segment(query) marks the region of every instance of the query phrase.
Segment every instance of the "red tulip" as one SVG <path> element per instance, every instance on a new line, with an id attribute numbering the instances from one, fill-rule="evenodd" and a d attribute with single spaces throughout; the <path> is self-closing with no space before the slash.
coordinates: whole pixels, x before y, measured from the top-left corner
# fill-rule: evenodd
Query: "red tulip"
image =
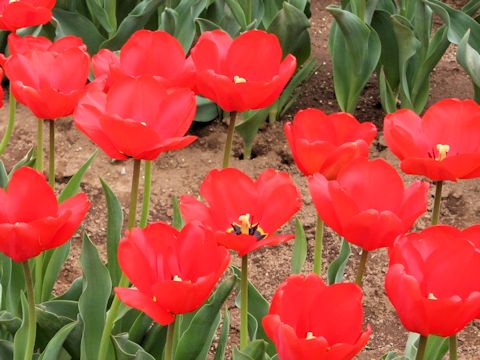
<path id="1" fill-rule="evenodd" d="M 262 323 L 267 335 L 275 344 L 280 360 L 350 360 L 366 345 L 371 334 L 370 325 L 362 332 L 363 319 L 362 300 L 362 291 L 357 285 L 349 283 L 343 283 L 326 286 L 320 277 L 314 274 L 308 276 L 292 275 L 278 288 L 274 296 L 268 315 L 264 317 Z"/>
<path id="2" fill-rule="evenodd" d="M 187 89 L 167 89 L 161 80 L 151 77 L 141 77 L 137 78 L 125 78 L 115 82 L 107 93 L 93 88 L 88 90 L 84 97 L 80 100 L 74 115 L 75 125 L 83 132 L 111 158 L 122 160 L 132 157 L 136 159 L 152 160 L 157 158 L 161 152 L 183 148 L 195 140 L 196 136 L 184 136 L 193 121 L 196 109 L 196 105 L 194 93 Z"/>
<path id="3" fill-rule="evenodd" d="M 92 60 L 94 74 L 97 78 L 102 77 L 107 77 L 107 87 L 110 86 L 115 79 L 127 77 L 154 76 L 162 80 L 167 87 L 180 87 L 193 88 L 195 83 L 195 70 L 191 59 L 186 59 L 185 53 L 180 43 L 176 38 L 164 31 L 159 31 L 139 30 L 133 34 L 120 50 L 120 55 L 118 56 L 110 50 L 102 49 Z"/>
<path id="4" fill-rule="evenodd" d="M 71 36 L 63 38 L 54 43 L 45 38 L 26 37 L 22 39 L 12 33 L 9 37 L 9 44 L 12 55 L 7 58 L 4 65 L 6 76 L 10 79 L 13 94 L 19 102 L 29 107 L 38 118 L 45 119 L 54 119 L 71 115 L 80 97 L 84 92 L 89 73 L 90 59 L 85 46 L 80 38 Z"/>
<path id="5" fill-rule="evenodd" d="M 212 100 L 226 111 L 243 111 L 263 108 L 270 105 L 277 99 L 295 71 L 296 65 L 295 56 L 288 54 L 282 62 L 282 50 L 278 38 L 274 35 L 258 30 L 247 31 L 233 41 L 227 33 L 219 30 L 202 33 L 197 43 L 190 52 L 197 70 L 197 89 L 199 94 Z"/>
<path id="6" fill-rule="evenodd" d="M 306 109 L 298 112 L 295 116 L 293 123 L 287 122 L 284 128 L 289 145 L 297 166 L 304 175 L 312 175 L 316 173 L 320 173 L 330 180 L 335 178 L 342 167 L 354 158 L 361 157 L 368 157 L 369 146 L 377 135 L 377 128 L 371 122 L 360 123 L 351 115 L 347 113 L 336 113 L 328 115 L 317 109 Z"/>
<path id="7" fill-rule="evenodd" d="M 47 182 L 42 174 L 28 167 L 23 167 L 14 172 L 6 190 L 0 189 L 0 239 L 0 251 L 17 262 L 23 262 L 38 255 L 43 251 L 57 247 L 68 241 L 75 232 L 87 214 L 90 204 L 85 194 L 81 193 L 59 204 L 52 189 Z"/>
<path id="8" fill-rule="evenodd" d="M 301 199 L 300 194 L 288 174 L 284 172 L 278 172 L 272 169 L 268 169 L 255 181 L 239 170 L 232 168 L 228 168 L 221 170 L 211 170 L 200 187 L 200 194 L 209 205 L 206 205 L 191 196 L 183 196 L 180 201 L 180 210 L 186 222 L 197 220 L 216 231 L 217 241 L 226 247 L 236 251 L 242 256 L 264 246 L 270 246 L 282 243 L 293 238 L 293 235 L 273 235 L 276 231 L 292 217 L 301 208 Z"/>
<path id="9" fill-rule="evenodd" d="M 166 224 L 158 222 L 151 224 L 144 229 L 135 228 L 127 232 L 127 236 L 119 242 L 118 256 L 121 269 L 133 284 L 134 288 L 115 288 L 116 293 L 122 302 L 145 313 L 154 320 L 162 325 L 166 325 L 174 321 L 175 315 L 194 311 L 205 302 L 228 265 L 230 258 L 228 251 L 216 243 L 213 233 L 198 223 L 191 223 L 185 226 L 181 232 Z"/>
<path id="10" fill-rule="evenodd" d="M 473 245 L 472 240 L 480 238 L 480 227 L 472 228 L 461 231 L 451 226 L 438 225 L 426 229 L 419 233 L 413 233 L 399 237 L 390 251 L 390 263 L 385 282 L 386 292 L 397 312 L 401 321 L 406 329 L 427 336 L 432 334 L 444 337 L 450 336 L 460 331 L 480 314 L 480 250 Z"/>
<path id="11" fill-rule="evenodd" d="M 309 187 L 312 198 L 321 219 L 329 226 L 348 241 L 359 246 L 368 251 L 390 246 L 398 235 L 405 233 L 412 227 L 416 219 L 427 210 L 429 184 L 418 181 L 406 188 L 400 176 L 392 166 L 382 159 L 370 160 L 359 158 L 352 161 L 339 172 L 337 180 L 329 181 L 319 173 L 309 178 Z"/>
<path id="12" fill-rule="evenodd" d="M 480 177 L 480 143 L 478 135 L 480 131 L 480 105 L 472 100 L 444 99 L 431 106 L 421 118 L 410 110 L 401 110 L 386 116 L 384 124 L 384 131 L 385 139 L 392 152 L 401 160 L 401 168 L 405 173 L 425 176 L 435 181 L 465 179 Z"/>
<path id="13" fill-rule="evenodd" d="M 52 17 L 52 10 L 55 5 L 56 0 L 0 0 L 0 29 L 13 32 L 21 28 L 39 25 L 48 23 Z"/>

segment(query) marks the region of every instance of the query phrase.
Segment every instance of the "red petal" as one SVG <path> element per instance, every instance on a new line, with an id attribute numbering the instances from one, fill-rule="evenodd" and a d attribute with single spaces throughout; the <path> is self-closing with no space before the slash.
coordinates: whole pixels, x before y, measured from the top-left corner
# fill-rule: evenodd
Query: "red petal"
<path id="1" fill-rule="evenodd" d="M 208 31 L 201 34 L 196 44 L 191 50 L 191 55 L 197 70 L 198 71 L 206 70 L 210 69 L 219 74 L 224 74 L 224 63 L 225 65 L 228 51 L 233 41 L 231 37 L 225 32 L 221 30 L 215 30 L 213 31 Z"/>

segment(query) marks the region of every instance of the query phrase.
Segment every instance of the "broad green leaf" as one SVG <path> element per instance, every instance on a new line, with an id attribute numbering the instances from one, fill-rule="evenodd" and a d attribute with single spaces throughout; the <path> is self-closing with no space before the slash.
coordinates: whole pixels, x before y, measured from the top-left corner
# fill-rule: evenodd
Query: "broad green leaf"
<path id="1" fill-rule="evenodd" d="M 141 344 L 142 348 L 157 359 L 161 359 L 163 352 L 166 340 L 166 336 L 168 327 L 166 326 L 162 326 L 158 323 L 154 323 L 145 336 L 145 337 Z"/>
<path id="2" fill-rule="evenodd" d="M 268 118 L 269 114 L 269 108 L 263 108 L 265 109 L 250 111 L 246 111 L 240 115 L 245 119 L 237 125 L 236 125 L 235 129 L 242 138 L 244 143 L 244 154 L 245 158 L 249 158 L 252 150 L 255 138 L 259 130 Z"/>
<path id="3" fill-rule="evenodd" d="M 63 348 L 63 345 L 66 339 L 78 323 L 77 322 L 73 322 L 66 325 L 59 330 L 51 339 L 43 352 L 38 360 L 51 360 L 60 358 L 60 354 Z"/>
<path id="4" fill-rule="evenodd" d="M 460 65 L 464 68 L 471 78 L 473 83 L 476 87 L 480 87 L 480 53 L 468 44 L 468 40 L 471 32 L 467 32 L 462 40 L 459 45 L 457 51 L 457 60 Z M 480 100 L 480 94 L 476 92 L 475 94 L 477 95 L 475 99 L 478 103 Z"/>
<path id="5" fill-rule="evenodd" d="M 206 5 L 206 0 L 181 0 L 175 9 L 178 15 L 174 35 L 179 41 L 182 45 L 185 51 L 188 52 L 192 44 L 196 34 L 195 24 L 195 20 L 201 13 L 205 9 Z"/>
<path id="6" fill-rule="evenodd" d="M 83 238 L 83 246 L 80 260 L 82 265 L 84 285 L 83 286 L 83 292 L 79 300 L 79 305 L 80 315 L 83 322 L 83 330 L 81 342 L 81 359 L 90 360 L 95 360 L 98 354 L 100 342 L 105 321 L 107 306 L 111 292 L 112 286 L 110 276 L 107 269 L 101 261 L 97 250 L 90 240 L 86 233 Z"/>
<path id="7" fill-rule="evenodd" d="M 20 299 L 22 310 L 23 317 L 21 327 L 17 331 L 14 338 L 14 360 L 24 360 L 27 347 L 28 328 L 30 315 L 28 308 L 28 303 L 24 293 L 22 292 L 18 295 L 20 295 Z"/>
<path id="8" fill-rule="evenodd" d="M 70 251 L 70 243 L 69 241 L 64 244 L 56 248 L 44 252 L 43 273 L 43 278 L 41 296 L 41 301 L 49 300 L 52 296 L 52 291 L 56 281 L 59 273 L 69 255 Z"/>
<path id="9" fill-rule="evenodd" d="M 12 260 L 3 254 L 0 254 L 0 265 L 2 269 L 1 281 L 2 291 L 1 309 L 6 310 L 16 316 L 21 316 L 21 304 L 18 300 L 18 296 L 24 289 L 24 275 L 22 265 Z"/>
<path id="10" fill-rule="evenodd" d="M 245 30 L 247 26 L 245 13 L 237 0 L 226 0 L 226 3 L 230 9 L 236 21 L 240 26 L 241 30 Z"/>
<path id="11" fill-rule="evenodd" d="M 95 54 L 101 48 L 100 45 L 106 40 L 99 32 L 94 24 L 89 19 L 78 13 L 65 10 L 56 7 L 53 11 L 53 20 L 56 24 L 56 38 L 60 38 L 69 35 L 73 35 L 81 37 L 86 45 L 90 54 Z"/>
<path id="12" fill-rule="evenodd" d="M 99 5 L 101 4 L 96 1 L 98 0 L 85 0 L 88 8 L 90 12 L 107 33 L 112 33 L 114 30 L 114 25 L 116 25 L 110 22 L 111 20 L 103 6 Z M 114 16 L 115 20 L 116 22 L 116 16 L 115 18 Z"/>
<path id="13" fill-rule="evenodd" d="M 208 122 L 213 120 L 219 117 L 219 111 L 218 107 L 215 103 L 210 100 L 200 96 L 196 96 L 197 104 L 197 109 L 194 121 L 201 122 Z"/>
<path id="14" fill-rule="evenodd" d="M 291 274 L 296 274 L 301 273 L 307 256 L 307 242 L 303 226 L 300 220 L 296 217 L 295 224 L 295 239 L 292 257 L 291 270 Z"/>
<path id="15" fill-rule="evenodd" d="M 71 311 L 65 315 L 63 314 L 57 314 L 50 310 L 40 304 L 36 306 L 37 327 L 38 329 L 36 342 L 37 346 L 42 348 L 46 346 L 53 336 L 64 326 L 68 324 L 73 322 L 70 316 Z"/>
<path id="16" fill-rule="evenodd" d="M 155 358 L 149 354 L 139 345 L 134 342 L 130 341 L 127 334 L 122 334 L 111 337 L 114 345 L 116 357 L 117 360 L 141 360 L 155 360 Z"/>
<path id="17" fill-rule="evenodd" d="M 136 343 L 141 343 L 141 342 L 149 328 L 152 326 L 152 319 L 142 312 L 139 312 L 136 319 L 128 330 L 128 339 Z"/>
<path id="18" fill-rule="evenodd" d="M 97 149 L 79 169 L 72 177 L 67 184 L 59 196 L 58 201 L 62 202 L 72 197 L 78 193 L 80 189 L 81 182 L 86 172 L 96 157 L 98 153 Z"/>
<path id="19" fill-rule="evenodd" d="M 48 301 L 41 304 L 37 305 L 38 308 L 43 310 L 54 314 L 60 317 L 64 317 L 72 321 L 74 321 L 77 319 L 79 311 L 78 306 L 78 302 L 69 300 L 51 300 L 53 301 Z"/>
<path id="20" fill-rule="evenodd" d="M 340 252 L 337 258 L 329 265 L 327 273 L 328 273 L 328 280 L 329 284 L 332 284 L 342 282 L 344 275 L 345 269 L 351 254 L 351 250 L 350 245 L 346 240 L 342 239 L 342 243 L 341 247 Z"/>
<path id="21" fill-rule="evenodd" d="M 1 326 L 5 329 L 12 334 L 15 334 L 22 324 L 22 319 L 19 318 L 6 311 L 0 311 L 0 326 Z"/>
<path id="22" fill-rule="evenodd" d="M 19 162 L 14 165 L 10 171 L 9 176 L 9 178 L 11 178 L 14 172 L 18 169 L 24 166 L 32 167 L 35 165 L 36 159 L 36 150 L 33 148 L 28 151 L 28 152 Z"/>
<path id="23" fill-rule="evenodd" d="M 430 335 L 428 339 L 426 348 L 424 356 L 425 359 L 438 360 L 442 360 L 448 351 L 449 347 L 449 339 L 440 337 L 434 335 Z"/>
<path id="24" fill-rule="evenodd" d="M 225 353 L 228 341 L 229 336 L 230 324 L 230 314 L 227 307 L 224 307 L 223 319 L 223 323 L 221 332 L 220 337 L 218 341 L 218 346 L 217 346 L 214 360 L 224 360 L 225 356 Z"/>
<path id="25" fill-rule="evenodd" d="M 211 31 L 221 29 L 221 27 L 217 24 L 207 19 L 202 18 L 198 18 L 194 20 L 199 29 L 201 34 L 202 33 L 207 31 Z"/>
<path id="26" fill-rule="evenodd" d="M 242 350 L 237 349 L 239 348 L 234 348 L 233 356 L 233 360 L 262 360 L 266 359 L 266 355 L 267 343 L 262 340 L 255 340 L 247 344 L 248 345 Z"/>
<path id="27" fill-rule="evenodd" d="M 278 12 L 282 9 L 283 0 L 264 0 L 264 15 L 262 19 L 262 23 L 264 27 L 264 28 L 268 28 Z"/>
<path id="28" fill-rule="evenodd" d="M 12 360 L 14 357 L 14 346 L 12 342 L 1 339 L 0 340 L 0 359 L 8 360 Z"/>
<path id="29" fill-rule="evenodd" d="M 118 199 L 105 181 L 100 177 L 100 181 L 105 195 L 107 207 L 107 214 L 108 218 L 107 223 L 107 257 L 108 261 L 107 266 L 111 278 L 112 284 L 118 284 L 122 273 L 118 261 L 118 245 L 121 237 L 123 221 L 124 217 L 121 205 Z"/>
<path id="30" fill-rule="evenodd" d="M 77 277 L 73 282 L 68 290 L 63 294 L 53 299 L 56 300 L 65 300 L 78 301 L 81 295 L 82 291 L 83 279 L 82 277 Z"/>
<path id="31" fill-rule="evenodd" d="M 175 354 L 175 360 L 203 359 L 200 356 L 204 351 L 205 346 L 210 347 L 213 336 L 212 328 L 217 328 L 219 321 L 219 313 L 222 306 L 232 291 L 237 281 L 236 276 L 232 275 L 221 283 L 216 290 L 210 297 L 206 304 L 201 307 L 192 320 L 189 327 L 181 336 L 178 342 Z"/>

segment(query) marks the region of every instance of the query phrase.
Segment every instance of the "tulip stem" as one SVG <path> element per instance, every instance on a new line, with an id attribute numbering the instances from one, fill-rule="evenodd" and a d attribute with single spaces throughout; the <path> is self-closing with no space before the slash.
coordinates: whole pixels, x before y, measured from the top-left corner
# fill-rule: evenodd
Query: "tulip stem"
<path id="1" fill-rule="evenodd" d="M 420 336 L 418 348 L 415 360 L 423 360 L 428 338 L 429 337 L 421 335 L 423 336 Z"/>
<path id="2" fill-rule="evenodd" d="M 164 360 L 173 360 L 174 358 L 174 354 L 173 347 L 174 343 L 175 327 L 176 321 L 174 320 L 173 322 L 168 325 L 166 340 L 165 347 L 165 353 Z"/>
<path id="3" fill-rule="evenodd" d="M 244 349 L 248 343 L 248 255 L 242 256 L 241 279 L 241 309 L 240 307 L 241 314 L 240 337 L 240 350 Z"/>
<path id="4" fill-rule="evenodd" d="M 48 120 L 49 126 L 49 178 L 49 183 L 53 190 L 55 190 L 55 125 L 54 120 Z"/>
<path id="5" fill-rule="evenodd" d="M 227 168 L 229 165 L 230 155 L 232 148 L 233 137 L 235 128 L 235 124 L 237 115 L 237 112 L 234 111 L 230 113 L 230 118 L 225 147 L 224 151 L 223 168 Z"/>
<path id="6" fill-rule="evenodd" d="M 120 307 L 120 301 L 117 295 L 115 296 L 107 315 L 99 347 L 99 351 L 98 360 L 107 360 L 108 351 L 111 344 L 110 337 L 111 332 Z M 130 197 L 130 205 L 128 223 L 128 229 L 136 226 L 136 211 L 138 194 L 141 160 L 135 159 L 134 164 Z M 118 287 L 128 287 L 129 281 L 123 272 L 118 285 Z"/>
<path id="7" fill-rule="evenodd" d="M 27 260 L 22 263 L 26 286 L 28 303 L 28 328 L 27 341 L 24 360 L 31 360 L 33 356 L 34 349 L 36 336 L 36 325 L 35 302 L 32 277 L 29 265 Z M 23 316 L 25 317 L 25 313 Z"/>
<path id="8" fill-rule="evenodd" d="M 1 142 L 0 143 L 0 155 L 2 155 L 5 151 L 8 144 L 13 133 L 16 111 L 16 101 L 11 90 L 11 86 L 10 84 L 9 101 L 9 116 L 6 130 L 3 137 Z"/>
<path id="9" fill-rule="evenodd" d="M 315 237 L 314 260 L 314 267 L 313 269 L 314 273 L 320 276 L 321 275 L 322 261 L 323 240 L 324 234 L 324 223 L 320 217 L 317 217 L 317 223 Z"/>
<path id="10" fill-rule="evenodd" d="M 439 221 L 440 209 L 441 198 L 443 181 L 438 181 L 434 183 L 436 184 L 436 190 L 435 195 L 433 212 L 432 217 L 432 225 L 437 225 Z"/>
<path id="11" fill-rule="evenodd" d="M 42 172 L 43 172 L 43 120 L 39 119 L 37 121 L 37 154 L 36 163 L 35 167 L 37 171 Z"/>
<path id="12" fill-rule="evenodd" d="M 368 258 L 369 251 L 362 249 L 362 251 L 360 261 L 358 268 L 355 282 L 358 286 L 362 287 L 362 282 L 365 271 Z"/>
<path id="13" fill-rule="evenodd" d="M 450 336 L 449 339 L 449 359 L 452 360 L 457 360 L 457 337 L 455 333 L 454 335 Z"/>
<path id="14" fill-rule="evenodd" d="M 140 223 L 140 227 L 143 228 L 147 225 L 149 213 L 151 198 L 151 193 L 152 171 L 152 161 L 150 160 L 145 161 L 144 174 L 144 184 L 143 199 L 141 217 Z"/>

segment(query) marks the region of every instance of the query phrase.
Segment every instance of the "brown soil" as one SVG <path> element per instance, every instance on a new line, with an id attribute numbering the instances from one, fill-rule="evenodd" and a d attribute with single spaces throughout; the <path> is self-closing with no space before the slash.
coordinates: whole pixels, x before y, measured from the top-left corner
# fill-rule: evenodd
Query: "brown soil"
<path id="1" fill-rule="evenodd" d="M 283 131 L 283 121 L 290 119 L 297 110 L 308 107 L 318 107 L 327 112 L 338 111 L 333 90 L 331 63 L 327 49 L 327 41 L 331 18 L 325 8 L 332 0 L 312 0 L 312 30 L 313 52 L 320 66 L 312 78 L 302 87 L 299 99 L 290 113 L 280 122 L 271 124 L 260 132 L 253 152 L 255 157 L 249 161 L 239 160 L 241 142 L 239 138 L 235 138 L 234 149 L 235 157 L 230 166 L 238 167 L 252 176 L 257 176 L 265 169 L 271 167 L 289 172 L 300 189 L 304 200 L 304 207 L 298 215 L 302 220 L 309 240 L 309 250 L 313 244 L 316 216 L 306 185 L 305 179 L 298 171 L 292 159 Z M 198 195 L 198 186 L 211 168 L 221 166 L 222 152 L 226 134 L 226 125 L 218 120 L 205 126 L 196 126 L 190 131 L 200 139 L 186 149 L 162 155 L 155 163 L 154 168 L 151 221 L 171 221 L 171 197 L 186 194 Z M 405 345 L 407 334 L 400 323 L 384 292 L 383 285 L 388 259 L 385 251 L 378 251 L 370 257 L 364 284 L 365 322 L 371 324 L 373 333 L 367 348 L 359 355 L 359 359 L 377 359 L 387 351 L 401 351 Z M 113 162 L 101 152 L 85 177 L 82 186 L 92 202 L 93 206 L 83 227 L 105 257 L 106 206 L 99 179 L 100 175 L 110 185 L 126 210 L 129 198 L 132 162 Z M 57 189 L 61 188 L 96 148 L 91 142 L 74 128 L 71 119 L 57 120 Z M 251 256 L 251 280 L 269 300 L 278 286 L 289 275 L 292 243 L 258 251 Z M 475 199 L 480 191 L 480 181 L 463 181 L 445 184 L 441 218 L 443 223 L 464 227 L 477 223 L 480 212 L 480 206 Z M 452 46 L 433 73 L 431 94 L 429 104 L 446 97 L 468 98 L 472 96 L 471 82 L 455 61 L 455 50 Z M 2 159 L 8 168 L 20 159 L 33 145 L 35 130 L 35 120 L 27 108 L 19 107 L 17 122 L 13 138 L 7 153 Z M 383 118 L 376 81 L 372 79 L 359 103 L 356 114 L 360 120 L 370 120 L 380 125 Z M 79 233 L 73 239 L 72 252 L 58 282 L 57 291 L 62 292 L 81 272 L 79 261 L 81 242 Z M 480 355 L 480 338 L 475 324 L 467 327 L 459 336 L 459 359 L 478 359 Z M 339 237 L 327 229 L 324 253 L 327 265 L 339 252 Z M 371 157 L 382 157 L 397 165 L 397 159 L 386 149 L 381 132 L 379 138 L 372 147 Z M 347 280 L 353 280 L 353 271 L 358 264 L 359 250 L 355 249 L 348 266 Z M 426 214 L 417 224 L 418 229 L 428 226 L 430 214 Z M 0 135 L 4 131 L 7 111 L 3 110 L 0 116 Z M 312 270 L 312 257 L 309 251 L 305 272 Z M 290 223 L 282 231 L 290 233 L 295 231 Z M 238 326 L 238 314 L 234 313 L 234 326 Z M 232 329 L 231 337 L 237 337 L 237 329 Z M 406 177 L 408 183 L 414 177 Z"/>

